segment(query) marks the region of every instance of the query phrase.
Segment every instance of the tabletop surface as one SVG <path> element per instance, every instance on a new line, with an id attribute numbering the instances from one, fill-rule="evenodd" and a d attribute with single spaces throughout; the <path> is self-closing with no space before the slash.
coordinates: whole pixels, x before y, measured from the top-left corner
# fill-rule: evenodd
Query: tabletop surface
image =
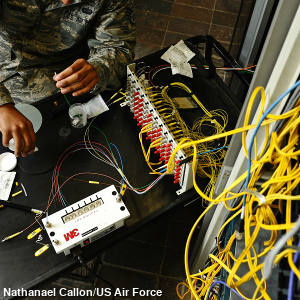
<path id="1" fill-rule="evenodd" d="M 44 210 L 47 204 L 51 185 L 52 170 L 41 174 L 28 174 L 24 172 L 24 166 L 39 163 L 43 164 L 43 159 L 55 163 L 58 156 L 68 145 L 83 140 L 84 129 L 71 128 L 66 111 L 56 116 L 44 121 L 41 129 L 37 134 L 37 144 L 40 150 L 38 155 L 18 159 L 17 173 L 15 181 L 23 184 L 27 193 L 27 198 L 23 193 L 8 200 L 39 209 Z M 31 287 L 67 268 L 72 266 L 76 263 L 72 256 L 57 255 L 51 247 L 42 255 L 36 258 L 33 253 L 43 246 L 37 243 L 37 237 L 31 240 L 27 240 L 27 235 L 40 226 L 36 224 L 23 234 L 9 241 L 0 244 L 0 283 L 1 299 L 3 295 L 3 288 L 9 288 L 15 289 Z M 144 186 L 154 180 L 157 176 L 148 174 L 148 168 L 145 162 L 140 148 L 136 123 L 129 112 L 128 108 L 121 108 L 117 105 L 111 107 L 110 111 L 104 113 L 97 118 L 94 124 L 102 130 L 110 141 L 117 146 L 122 156 L 124 167 L 124 172 L 133 186 L 138 187 Z M 175 192 L 179 187 L 174 185 L 171 178 L 166 177 L 157 185 L 144 195 L 138 195 L 129 190 L 125 192 L 124 202 L 131 214 L 124 227 L 116 231 L 84 248 L 84 255 L 88 258 L 92 258 L 108 245 L 118 240 L 135 229 L 136 225 L 142 223 L 167 209 L 184 200 L 184 197 L 178 198 Z M 108 175 L 120 181 L 120 177 L 115 170 L 95 158 L 84 149 L 70 155 L 61 166 L 60 178 L 62 183 L 67 177 L 80 172 L 90 172 Z M 100 181 L 106 183 L 99 185 L 89 184 L 83 181 L 71 180 L 62 187 L 62 193 L 70 205 L 104 188 L 109 184 L 117 184 L 110 180 L 94 175 L 81 175 L 75 179 Z M 23 230 L 35 220 L 33 214 L 10 208 L 0 209 L 1 238 Z M 91 140 L 104 144 L 106 143 L 105 138 L 95 128 L 91 128 Z M 56 200 L 51 207 L 49 213 L 56 211 L 63 207 Z M 66 131 L 72 130 L 68 137 L 59 135 L 62 128 Z M 19 183 L 18 188 L 14 185 L 11 194 L 22 189 Z M 47 242 L 47 237 L 44 230 L 42 242 Z M 194 196 L 192 191 L 189 200 Z M 2 147 L 1 152 L 6 151 Z M 44 105 L 43 110 L 48 105 Z"/>
<path id="2" fill-rule="evenodd" d="M 53 102 L 57 99 L 53 97 L 37 105 L 43 116 L 43 124 L 37 135 L 37 144 L 40 150 L 32 156 L 18 159 L 16 181 L 23 184 L 27 192 L 27 198 L 23 193 L 14 198 L 10 198 L 11 201 L 44 210 L 47 204 L 51 186 L 52 170 L 60 154 L 70 145 L 83 139 L 84 129 L 76 129 L 71 127 L 66 107 L 62 111 L 53 108 Z M 0 298 L 3 299 L 3 288 L 19 289 L 23 288 L 28 289 L 68 268 L 77 264 L 73 257 L 62 254 L 57 255 L 52 248 L 37 258 L 33 254 L 43 245 L 37 244 L 37 239 L 27 240 L 27 235 L 39 226 L 36 224 L 23 234 L 7 242 L 0 244 Z M 146 194 L 138 195 L 129 190 L 125 193 L 124 201 L 131 215 L 126 221 L 125 226 L 96 241 L 83 249 L 83 254 L 87 259 L 91 259 L 107 247 L 135 230 L 141 225 L 150 221 L 158 215 L 178 204 L 191 200 L 197 197 L 193 189 L 177 197 L 176 192 L 180 187 L 173 184 L 172 176 L 166 176 Z M 98 116 L 94 123 L 106 136 L 109 141 L 117 146 L 121 154 L 126 176 L 133 186 L 138 187 L 144 186 L 156 179 L 156 175 L 150 175 L 140 147 L 138 135 L 139 131 L 135 121 L 127 107 L 122 108 L 117 104 L 110 107 L 110 110 Z M 239 113 L 239 109 L 221 83 L 220 79 L 216 80 L 208 76 L 203 70 L 199 79 L 196 75 L 192 81 L 194 92 L 201 96 L 207 109 L 225 108 L 229 114 L 229 121 L 227 129 L 234 127 Z M 61 183 L 71 175 L 83 172 L 90 172 L 108 175 L 120 182 L 120 177 L 115 170 L 95 158 L 84 149 L 68 156 L 61 167 L 60 178 Z M 106 187 L 114 182 L 95 175 L 81 175 L 66 183 L 62 188 L 62 193 L 70 205 Z M 34 221 L 34 216 L 30 213 L 10 208 L 0 209 L 0 238 L 4 237 L 23 230 Z M 91 126 L 91 140 L 106 145 L 105 137 L 95 128 Z M 56 211 L 63 207 L 56 200 L 51 207 L 49 213 Z M 103 185 L 97 185 L 87 184 L 89 180 L 105 181 Z M 41 174 L 28 174 L 33 166 L 41 170 Z M 12 193 L 19 191 L 21 187 L 13 185 Z M 204 186 L 207 181 L 203 179 L 197 184 Z M 48 242 L 43 232 L 44 242 Z M 3 147 L 0 152 L 7 151 Z M 181 78 L 176 77 L 177 82 Z M 171 78 L 168 73 L 166 77 Z"/>

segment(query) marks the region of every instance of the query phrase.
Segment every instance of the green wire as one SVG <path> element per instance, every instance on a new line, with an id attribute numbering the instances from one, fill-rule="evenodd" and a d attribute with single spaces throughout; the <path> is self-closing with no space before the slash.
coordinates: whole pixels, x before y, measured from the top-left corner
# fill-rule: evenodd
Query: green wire
<path id="1" fill-rule="evenodd" d="M 66 102 L 70 107 L 71 105 L 66 95 L 65 94 L 63 95 Z"/>
<path id="2" fill-rule="evenodd" d="M 116 161 L 116 159 L 110 146 L 108 139 L 102 130 L 100 130 L 97 126 L 93 125 L 90 126 L 94 128 L 97 130 L 97 131 L 103 135 L 105 139 L 109 149 L 115 161 Z"/>

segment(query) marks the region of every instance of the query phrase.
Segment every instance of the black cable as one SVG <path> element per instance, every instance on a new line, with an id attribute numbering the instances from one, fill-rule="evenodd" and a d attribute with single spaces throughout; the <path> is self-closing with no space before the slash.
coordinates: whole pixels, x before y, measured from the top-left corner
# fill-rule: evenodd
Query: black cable
<path id="1" fill-rule="evenodd" d="M 236 21 L 234 26 L 234 30 L 233 31 L 231 40 L 229 48 L 228 53 L 230 53 L 232 48 L 235 35 L 237 30 L 237 26 L 241 15 L 242 9 L 244 5 L 244 0 L 241 0 L 240 3 L 240 5 Z"/>
<path id="2" fill-rule="evenodd" d="M 87 263 L 86 263 L 81 255 L 82 255 L 82 250 L 80 246 L 77 246 L 72 249 L 71 250 L 71 254 L 72 254 L 74 258 L 78 259 L 79 262 L 90 274 L 104 282 L 105 284 L 109 286 L 112 292 L 112 300 L 115 300 L 115 293 L 116 289 L 112 284 L 112 283 L 102 277 L 88 267 Z"/>
<path id="3" fill-rule="evenodd" d="M 109 286 L 112 292 L 112 299 L 114 300 L 115 298 L 115 296 L 114 296 L 116 288 L 112 285 L 112 283 L 102 277 L 89 268 L 87 264 L 84 262 L 83 258 L 79 255 L 78 254 L 77 258 L 80 263 L 90 274 L 104 282 L 105 284 Z"/>

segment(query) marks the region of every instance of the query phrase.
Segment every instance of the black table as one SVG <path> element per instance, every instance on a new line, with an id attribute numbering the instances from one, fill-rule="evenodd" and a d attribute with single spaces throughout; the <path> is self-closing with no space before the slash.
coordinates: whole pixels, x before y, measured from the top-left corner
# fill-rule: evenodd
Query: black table
<path id="1" fill-rule="evenodd" d="M 58 108 L 53 104 L 58 96 L 53 96 L 37 105 L 44 117 L 43 125 L 37 135 L 41 154 L 49 163 L 48 171 L 38 175 L 25 174 L 20 167 L 24 166 L 24 162 L 19 161 L 17 169 L 17 181 L 22 182 L 27 190 L 28 198 L 22 194 L 12 200 L 15 202 L 31 206 L 38 209 L 44 209 L 46 205 L 51 186 L 51 179 L 52 171 L 49 166 L 53 166 L 58 156 L 68 145 L 83 139 L 84 129 L 75 129 L 70 127 L 65 103 L 63 99 L 58 99 Z M 32 240 L 26 240 L 27 234 L 39 226 L 34 226 L 31 230 L 8 242 L 0 244 L 0 298 L 3 299 L 3 288 L 18 289 L 22 288 L 29 289 L 68 268 L 74 267 L 78 262 L 71 257 L 63 254 L 56 255 L 52 248 L 38 258 L 34 258 L 34 252 L 42 246 L 35 243 L 36 238 Z M 146 194 L 140 196 L 130 191 L 126 192 L 124 201 L 131 214 L 125 226 L 98 240 L 83 249 L 86 260 L 93 258 L 109 246 L 133 232 L 146 223 L 177 205 L 183 204 L 198 197 L 193 189 L 183 194 L 178 197 L 175 192 L 180 187 L 173 184 L 172 176 L 166 176 Z M 122 108 L 118 104 L 111 106 L 110 111 L 104 113 L 97 118 L 94 124 L 101 129 L 112 143 L 116 144 L 122 154 L 125 174 L 133 186 L 140 187 L 152 181 L 157 177 L 148 174 L 149 170 L 145 162 L 139 143 L 138 135 L 139 131 L 127 107 Z M 228 130 L 234 127 L 239 114 L 240 105 L 228 88 L 214 72 L 204 70 L 202 65 L 209 63 L 199 53 L 193 58 L 192 63 L 199 66 L 192 81 L 179 75 L 173 77 L 168 69 L 155 78 L 165 85 L 172 81 L 181 81 L 189 85 L 195 93 L 201 99 L 208 110 L 219 108 L 225 109 L 229 115 Z M 62 181 L 67 177 L 79 172 L 93 172 L 102 173 L 120 179 L 116 171 L 94 158 L 86 151 L 79 151 L 70 156 L 64 163 L 61 170 L 61 177 Z M 19 231 L 31 223 L 34 218 L 31 214 L 8 208 L 0 210 L 0 238 Z M 106 187 L 72 180 L 65 185 L 62 190 L 65 197 L 70 204 L 78 201 Z M 163 64 L 159 57 L 164 50 L 140 60 L 145 64 L 152 66 Z M 92 140 L 105 144 L 105 138 L 95 129 L 91 129 Z M 86 176 L 76 179 L 97 180 L 102 178 Z M 57 203 L 50 208 L 52 212 L 62 208 Z M 208 180 L 200 179 L 198 185 L 204 187 Z M 27 167 L 31 162 L 29 156 L 26 162 Z M 14 186 L 13 193 L 21 189 Z M 1 147 L 0 152 L 7 151 Z M 187 113 L 187 119 L 192 117 Z M 45 171 L 47 167 L 41 165 Z M 108 94 L 104 98 L 109 99 Z"/>
<path id="2" fill-rule="evenodd" d="M 78 264 L 71 256 L 59 255 L 51 248 L 37 259 L 33 253 L 43 246 L 36 243 L 37 238 L 27 241 L 27 235 L 39 226 L 35 224 L 33 227 L 21 235 L 9 241 L 0 244 L 0 295 L 3 300 L 3 288 L 21 289 L 19 288 L 29 289 L 64 270 Z M 107 247 L 131 233 L 144 224 L 178 204 L 183 203 L 195 196 L 193 190 L 178 198 L 175 192 L 179 187 L 174 185 L 171 177 L 165 177 L 162 181 L 146 194 L 138 195 L 128 190 L 125 195 L 124 201 L 132 216 L 126 222 L 126 226 L 91 244 L 83 249 L 83 255 L 87 260 L 94 257 Z M 104 132 L 110 141 L 118 147 L 122 155 L 124 164 L 124 171 L 131 184 L 138 187 L 143 186 L 156 178 L 156 176 L 148 174 L 148 168 L 145 162 L 140 148 L 136 123 L 129 112 L 128 108 L 120 108 L 119 105 L 113 105 L 109 111 L 104 113 L 97 118 L 94 124 Z M 59 153 L 72 143 L 83 139 L 84 129 L 73 129 L 69 124 L 69 119 L 66 110 L 54 116 L 48 112 L 52 110 L 52 103 L 55 97 L 44 103 L 37 105 L 43 113 L 44 121 L 41 129 L 37 135 L 40 152 L 54 162 L 57 158 Z M 24 185 L 28 195 L 26 198 L 24 193 L 9 200 L 11 201 L 44 210 L 46 206 L 51 185 L 52 169 L 42 174 L 33 175 L 24 173 L 20 168 L 20 160 L 16 169 L 17 175 L 16 180 Z M 69 156 L 63 164 L 61 170 L 61 175 L 62 182 L 69 176 L 79 172 L 95 172 L 113 176 L 119 180 L 120 176 L 110 167 L 91 156 L 85 149 Z M 35 218 L 32 214 L 10 208 L 0 210 L 1 238 L 19 231 L 30 225 Z M 78 201 L 106 187 L 106 185 L 96 185 L 71 180 L 62 189 L 63 194 L 70 204 Z M 105 144 L 105 139 L 99 132 L 91 127 L 92 140 Z M 96 176 L 81 176 L 76 179 L 95 180 L 103 180 Z M 72 131 L 67 137 L 63 137 L 59 134 L 61 128 Z M 57 202 L 51 206 L 50 213 L 62 208 Z M 21 189 L 20 184 L 17 188 L 14 184 L 12 193 Z M 108 184 L 114 182 L 104 180 Z M 31 157 L 25 158 L 30 161 Z M 46 233 L 42 236 L 46 238 Z M 2 148 L 2 152 L 6 150 Z"/>

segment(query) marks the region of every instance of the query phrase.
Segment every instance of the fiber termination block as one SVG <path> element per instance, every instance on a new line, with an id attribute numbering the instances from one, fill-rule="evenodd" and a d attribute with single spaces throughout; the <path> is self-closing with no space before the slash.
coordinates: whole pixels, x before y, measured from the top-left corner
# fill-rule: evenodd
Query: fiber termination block
<path id="1" fill-rule="evenodd" d="M 178 144 L 176 138 L 155 106 L 149 94 L 151 90 L 145 81 L 140 80 L 135 73 L 135 64 L 127 65 L 127 81 L 126 102 L 129 107 L 134 119 L 137 121 L 137 126 L 142 127 L 149 125 L 150 130 L 146 132 L 146 139 L 152 142 L 159 139 L 159 145 L 155 147 L 155 154 L 159 155 L 159 161 L 166 166 L 174 149 L 175 149 Z M 192 188 L 193 184 L 192 167 L 191 163 L 180 163 L 188 157 L 184 151 L 181 150 L 177 152 L 175 159 L 176 163 L 173 175 L 174 177 L 174 184 L 178 184 L 180 188 L 177 192 L 178 195 Z"/>

